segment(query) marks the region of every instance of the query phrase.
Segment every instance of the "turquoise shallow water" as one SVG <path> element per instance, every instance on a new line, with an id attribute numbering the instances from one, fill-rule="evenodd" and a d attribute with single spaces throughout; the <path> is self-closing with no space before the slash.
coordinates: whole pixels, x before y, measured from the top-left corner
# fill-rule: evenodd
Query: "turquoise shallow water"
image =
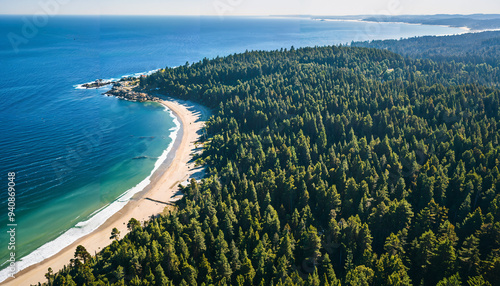
<path id="1" fill-rule="evenodd" d="M 140 183 L 150 174 L 159 158 L 172 141 L 171 135 L 175 126 L 173 119 L 160 105 L 128 102 L 101 95 L 106 89 L 92 90 L 75 89 L 76 85 L 100 78 L 109 79 L 200 60 L 204 57 L 222 56 L 251 49 L 269 50 L 282 48 L 347 43 L 353 40 L 382 39 L 458 33 L 461 29 L 431 26 L 422 26 L 386 23 L 377 25 L 363 23 L 318 21 L 294 18 L 180 17 L 81 17 L 53 17 L 14 50 L 9 35 L 23 36 L 23 30 L 31 16 L 0 16 L 0 166 L 0 183 L 4 186 L 0 195 L 0 244 L 0 268 L 5 268 L 9 253 L 7 246 L 7 172 L 16 172 L 16 255 L 18 259 L 29 254 L 33 262 L 58 249 L 46 244 L 72 228 L 65 236 L 76 238 L 106 218 L 97 217 L 91 224 L 85 223 L 99 209 L 113 202 L 122 194 Z"/>

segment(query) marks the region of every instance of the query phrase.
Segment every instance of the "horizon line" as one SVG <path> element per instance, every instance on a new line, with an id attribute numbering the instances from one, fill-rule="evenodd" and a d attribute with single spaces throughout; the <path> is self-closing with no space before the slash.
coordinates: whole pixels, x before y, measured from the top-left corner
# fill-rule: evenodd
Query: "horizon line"
<path id="1" fill-rule="evenodd" d="M 469 14 L 451 13 L 437 13 L 433 14 L 397 14 L 393 15 L 385 14 L 353 14 L 337 15 L 327 14 L 323 15 L 315 14 L 247 14 L 226 14 L 222 15 L 214 14 L 65 14 L 49 15 L 53 17 L 60 16 L 181 16 L 179 17 L 188 16 L 195 16 L 202 17 L 206 16 L 225 17 L 293 17 L 343 17 L 366 16 L 383 16 L 387 17 L 402 16 L 441 16 L 439 15 L 448 16 L 462 16 L 485 15 L 493 15 L 500 16 L 500 13 L 473 13 Z M 38 14 L 29 14 L 7 13 L 1 13 L 0 11 L 0 16 L 33 16 Z"/>

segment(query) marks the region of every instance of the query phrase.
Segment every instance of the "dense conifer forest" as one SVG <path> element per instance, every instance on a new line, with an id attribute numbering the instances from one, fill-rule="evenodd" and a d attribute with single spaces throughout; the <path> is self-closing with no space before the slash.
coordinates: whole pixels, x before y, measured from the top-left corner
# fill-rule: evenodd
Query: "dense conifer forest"
<path id="1" fill-rule="evenodd" d="M 376 48 L 381 49 L 386 49 L 405 56 L 409 56 L 413 58 L 422 58 L 431 59 L 435 61 L 442 61 L 460 63 L 466 65 L 466 69 L 472 68 L 476 65 L 490 65 L 498 68 L 500 65 L 500 31 L 490 31 L 478 33 L 469 33 L 461 35 L 439 36 L 429 36 L 412 38 L 400 40 L 382 40 L 363 42 L 352 42 L 351 46 Z M 500 83 L 496 80 L 496 84 Z"/>
<path id="2" fill-rule="evenodd" d="M 247 52 L 162 70 L 140 80 L 142 86 L 170 96 L 199 102 L 211 108 L 214 115 L 205 123 L 208 136 L 198 162 L 207 166 L 207 177 L 198 183 L 194 181 L 183 189 L 185 196 L 170 214 L 153 219 L 144 226 L 132 219 L 129 224 L 130 233 L 92 257 L 82 246 L 75 251 L 75 259 L 61 272 L 47 272 L 47 285 L 496 285 L 500 284 L 500 99 L 498 61 L 486 63 L 466 59 L 455 61 L 412 58 L 381 49 L 330 46 L 324 47 Z"/>

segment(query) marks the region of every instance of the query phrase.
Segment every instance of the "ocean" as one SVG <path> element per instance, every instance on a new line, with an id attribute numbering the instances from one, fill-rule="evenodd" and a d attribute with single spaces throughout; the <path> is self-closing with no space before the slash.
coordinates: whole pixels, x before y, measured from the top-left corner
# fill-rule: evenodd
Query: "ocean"
<path id="1" fill-rule="evenodd" d="M 96 228 L 126 203 L 132 195 L 145 187 L 152 172 L 165 158 L 179 128 L 179 124 L 171 113 L 159 104 L 130 102 L 102 95 L 109 87 L 88 90 L 79 88 L 80 84 L 99 79 L 116 79 L 124 76 L 144 74 L 158 69 L 249 50 L 273 50 L 282 48 L 344 44 L 357 40 L 395 39 L 426 35 L 438 35 L 462 33 L 462 29 L 448 27 L 386 23 L 380 24 L 356 22 L 320 21 L 302 18 L 242 17 L 203 17 L 75 16 L 53 16 L 42 21 L 31 16 L 0 16 L 0 163 L 1 190 L 0 200 L 0 282 L 7 277 L 10 235 L 7 231 L 15 224 L 15 254 L 19 270 L 42 260 Z M 9 172 L 15 172 L 15 209 L 9 209 L 8 176 Z M 14 221 L 9 221 L 11 210 L 15 214 Z"/>

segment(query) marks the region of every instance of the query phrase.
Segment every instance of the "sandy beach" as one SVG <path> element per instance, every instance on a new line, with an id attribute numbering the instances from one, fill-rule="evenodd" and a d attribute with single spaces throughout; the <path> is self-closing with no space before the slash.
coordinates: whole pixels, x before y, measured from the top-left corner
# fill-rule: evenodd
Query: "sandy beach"
<path id="1" fill-rule="evenodd" d="M 56 272 L 65 265 L 69 264 L 70 259 L 74 258 L 74 253 L 77 246 L 82 244 L 92 256 L 111 243 L 110 234 L 115 226 L 121 233 L 120 238 L 128 232 L 126 225 L 130 219 L 134 218 L 142 222 L 147 221 L 153 215 L 157 215 L 163 212 L 165 207 L 181 197 L 178 191 L 178 184 L 185 184 L 192 178 L 199 179 L 203 176 L 204 168 L 196 167 L 191 155 L 197 151 L 195 144 L 199 139 L 204 122 L 209 117 L 209 110 L 200 105 L 187 101 L 168 99 L 160 102 L 174 112 L 182 126 L 173 147 L 166 160 L 151 177 L 151 183 L 142 191 L 136 194 L 131 201 L 127 203 L 125 207 L 115 214 L 96 230 L 90 234 L 81 238 L 55 255 L 25 269 L 16 274 L 14 278 L 10 278 L 3 282 L 2 285 L 28 285 L 46 281 L 45 274 L 50 266 Z"/>

